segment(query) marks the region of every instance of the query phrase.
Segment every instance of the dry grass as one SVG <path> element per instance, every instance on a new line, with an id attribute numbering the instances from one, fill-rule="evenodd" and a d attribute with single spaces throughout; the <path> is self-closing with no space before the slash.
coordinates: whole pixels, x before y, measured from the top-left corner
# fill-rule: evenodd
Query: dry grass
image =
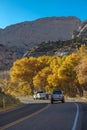
<path id="1" fill-rule="evenodd" d="M 20 101 L 18 101 L 20 100 L 10 95 L 2 94 L 0 94 L 0 112 L 3 111 L 5 111 L 11 109 L 20 105 L 21 105 Z"/>
<path id="2" fill-rule="evenodd" d="M 6 108 L 0 107 L 0 112 L 2 112 L 14 109 L 19 107 L 24 104 L 22 103 L 17 103 L 19 104 L 14 104 L 4 107 Z"/>
<path id="3" fill-rule="evenodd" d="M 87 102 L 87 97 L 80 97 L 78 96 L 74 98 L 67 97 L 66 100 L 70 101 L 79 102 Z"/>

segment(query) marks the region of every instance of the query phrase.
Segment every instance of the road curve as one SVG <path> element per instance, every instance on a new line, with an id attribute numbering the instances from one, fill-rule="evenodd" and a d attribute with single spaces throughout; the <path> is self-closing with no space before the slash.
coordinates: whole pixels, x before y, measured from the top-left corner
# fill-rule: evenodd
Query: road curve
<path id="1" fill-rule="evenodd" d="M 65 103 L 56 103 L 51 105 L 46 109 L 45 110 L 30 117 L 25 120 L 24 120 L 19 123 L 19 122 L 15 124 L 14 123 L 12 124 L 10 125 L 12 126 L 6 127 L 5 128 L 3 126 L 2 129 L 3 130 L 3 129 L 4 128 L 4 130 L 29 130 L 27 129 L 32 130 L 77 130 L 76 127 L 76 126 L 73 127 L 73 125 L 75 125 L 75 121 L 76 119 L 77 121 L 76 120 L 76 125 L 77 125 L 78 119 L 79 114 L 76 118 L 76 116 L 78 111 L 76 106 L 75 103 L 72 103 L 69 102 Z M 39 105 L 41 105 L 40 103 Z M 79 128 L 79 126 L 77 127 Z M 81 129 L 77 129 L 79 130 Z"/>

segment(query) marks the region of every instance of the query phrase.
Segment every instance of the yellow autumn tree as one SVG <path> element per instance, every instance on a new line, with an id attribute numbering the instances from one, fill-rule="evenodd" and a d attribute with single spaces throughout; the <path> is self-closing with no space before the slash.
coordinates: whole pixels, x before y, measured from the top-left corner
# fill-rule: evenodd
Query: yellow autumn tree
<path id="1" fill-rule="evenodd" d="M 37 73 L 39 70 L 39 60 L 38 62 L 37 58 L 31 57 L 29 58 L 23 58 L 16 61 L 14 63 L 10 71 L 11 81 L 12 82 L 17 82 L 18 83 L 22 82 L 26 82 L 30 85 L 29 86 L 33 92 L 34 87 L 33 84 L 33 78 Z"/>
<path id="2" fill-rule="evenodd" d="M 87 90 L 86 85 L 87 87 L 87 58 L 86 58 L 82 60 L 81 60 L 78 66 L 76 67 L 77 77 L 80 84 L 84 86 L 83 87 Z M 87 56 L 87 55 L 86 54 L 86 56 Z"/>
<path id="3" fill-rule="evenodd" d="M 77 53 L 80 57 L 80 58 L 84 59 L 82 58 L 86 58 L 87 50 L 87 45 L 84 44 L 83 43 L 79 49 L 77 49 Z"/>
<path id="4" fill-rule="evenodd" d="M 51 68 L 53 73 L 57 73 L 59 66 L 58 61 L 58 57 L 55 57 L 55 56 L 51 58 L 50 67 Z"/>
<path id="5" fill-rule="evenodd" d="M 75 83 L 76 79 L 76 73 L 74 69 L 78 64 L 80 59 L 80 58 L 77 54 L 73 53 L 71 55 L 67 56 L 61 67 L 58 69 L 58 75 L 60 79 L 61 77 L 62 81 L 62 85 L 67 86 L 67 90 L 71 93 L 70 94 L 74 95 L 72 94 L 77 94 L 75 93 L 76 91 L 76 87 Z"/>
<path id="6" fill-rule="evenodd" d="M 80 95 L 83 96 L 83 90 L 87 90 L 87 86 L 86 88 L 87 82 L 87 72 L 86 74 L 87 70 L 87 45 L 84 44 L 82 45 L 81 46 L 77 51 L 77 53 L 80 57 L 80 59 L 79 63 L 75 68 L 77 75 L 77 79 L 78 83 L 77 86 L 79 86 Z"/>
<path id="7" fill-rule="evenodd" d="M 58 89 L 59 88 L 60 90 L 60 81 L 57 74 L 55 73 L 50 75 L 49 75 L 47 79 L 48 83 L 50 88 L 55 89 L 55 88 Z"/>
<path id="8" fill-rule="evenodd" d="M 57 89 L 60 88 L 60 80 L 58 76 L 58 70 L 62 63 L 62 59 L 61 61 L 62 58 L 56 57 L 54 56 L 51 58 L 50 67 L 52 71 L 52 74 L 49 75 L 47 79 L 49 87 L 49 91 L 50 90 L 57 88 Z"/>
<path id="9" fill-rule="evenodd" d="M 49 85 L 48 84 L 47 79 L 48 75 L 52 73 L 51 69 L 48 67 L 46 67 L 43 69 L 38 73 L 37 74 L 33 79 L 33 83 L 36 89 L 40 89 L 45 90 L 45 86 Z"/>

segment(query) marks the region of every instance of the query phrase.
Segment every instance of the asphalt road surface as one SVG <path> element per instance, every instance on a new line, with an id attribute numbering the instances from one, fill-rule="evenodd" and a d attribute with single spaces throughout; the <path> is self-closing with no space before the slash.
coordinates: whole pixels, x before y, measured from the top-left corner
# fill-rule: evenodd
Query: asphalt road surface
<path id="1" fill-rule="evenodd" d="M 23 108 L 18 108 L 17 110 L 7 111 L 9 112 L 0 113 L 0 130 L 87 130 L 87 122 L 86 124 L 87 118 L 87 103 L 83 103 L 79 102 L 80 103 L 69 102 L 63 103 L 59 102 L 59 103 L 50 104 L 46 103 L 28 104 L 22 107 Z"/>

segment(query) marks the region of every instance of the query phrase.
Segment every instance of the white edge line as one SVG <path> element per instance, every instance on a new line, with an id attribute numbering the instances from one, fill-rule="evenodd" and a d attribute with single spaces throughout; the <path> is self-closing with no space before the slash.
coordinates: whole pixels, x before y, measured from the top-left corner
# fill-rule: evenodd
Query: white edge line
<path id="1" fill-rule="evenodd" d="M 74 123 L 72 129 L 72 130 L 76 130 L 77 120 L 78 122 L 79 111 L 79 107 L 77 103 L 73 103 L 75 104 L 77 109 L 75 118 Z"/>

